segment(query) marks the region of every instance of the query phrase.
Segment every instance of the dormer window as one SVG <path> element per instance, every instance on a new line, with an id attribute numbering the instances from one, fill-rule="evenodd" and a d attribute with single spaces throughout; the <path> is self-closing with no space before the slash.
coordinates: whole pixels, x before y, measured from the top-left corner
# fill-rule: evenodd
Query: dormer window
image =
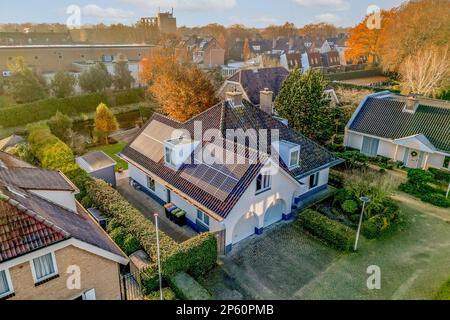
<path id="1" fill-rule="evenodd" d="M 290 157 L 289 168 L 293 168 L 298 166 L 299 162 L 299 157 L 300 153 L 299 150 L 291 150 Z"/>
<path id="2" fill-rule="evenodd" d="M 282 160 L 286 165 L 290 169 L 294 169 L 298 167 L 299 166 L 300 156 L 300 145 L 297 144 L 289 141 L 283 140 L 279 141 L 275 141 L 272 145 L 274 148 L 279 154 Z"/>
<path id="3" fill-rule="evenodd" d="M 175 154 L 174 150 L 170 147 L 169 146 L 165 146 L 165 163 L 171 166 L 176 166 L 175 161 Z"/>

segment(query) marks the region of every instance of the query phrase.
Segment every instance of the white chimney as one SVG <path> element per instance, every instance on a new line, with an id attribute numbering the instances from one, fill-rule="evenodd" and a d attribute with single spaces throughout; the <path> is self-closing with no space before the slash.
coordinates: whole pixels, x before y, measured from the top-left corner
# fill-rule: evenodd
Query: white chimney
<path id="1" fill-rule="evenodd" d="M 265 90 L 260 91 L 260 109 L 270 115 L 274 114 L 273 113 L 273 92 L 271 91 L 267 88 L 263 89 Z"/>
<path id="2" fill-rule="evenodd" d="M 416 110 L 419 103 L 419 102 L 418 98 L 414 95 L 409 95 L 407 98 L 404 110 L 406 112 L 414 113 Z"/>
<path id="3" fill-rule="evenodd" d="M 243 106 L 243 93 L 239 91 L 236 91 L 232 92 L 226 92 L 225 95 L 225 99 L 230 103 L 232 107 L 238 107 Z"/>

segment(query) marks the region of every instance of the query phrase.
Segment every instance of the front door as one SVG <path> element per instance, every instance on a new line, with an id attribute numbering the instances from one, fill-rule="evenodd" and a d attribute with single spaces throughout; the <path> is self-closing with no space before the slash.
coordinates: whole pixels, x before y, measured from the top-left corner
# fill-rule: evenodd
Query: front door
<path id="1" fill-rule="evenodd" d="M 422 152 L 417 150 L 411 149 L 410 150 L 409 148 L 408 153 L 409 151 L 408 158 L 406 165 L 409 168 L 418 168 L 420 167 L 420 163 Z"/>

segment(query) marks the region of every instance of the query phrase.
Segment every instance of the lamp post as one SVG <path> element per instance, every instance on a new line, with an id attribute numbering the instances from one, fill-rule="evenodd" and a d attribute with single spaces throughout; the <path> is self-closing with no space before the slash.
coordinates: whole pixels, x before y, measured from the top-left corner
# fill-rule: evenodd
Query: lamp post
<path id="1" fill-rule="evenodd" d="M 446 194 L 446 198 L 450 197 L 449 196 L 450 190 L 450 181 L 448 187 Z"/>
<path id="2" fill-rule="evenodd" d="M 360 231 L 362 223 L 365 206 L 366 204 L 370 202 L 370 199 L 367 197 L 362 197 L 358 200 L 362 201 L 363 204 L 359 221 L 356 237 L 354 248 L 354 251 L 358 250 L 357 249 L 358 242 L 360 233 Z"/>
<path id="3" fill-rule="evenodd" d="M 161 269 L 160 256 L 159 234 L 158 221 L 158 213 L 156 213 L 154 214 L 155 220 L 156 233 L 157 245 L 157 254 L 158 270 L 159 274 L 160 292 L 160 300 L 163 300 L 162 281 Z"/>

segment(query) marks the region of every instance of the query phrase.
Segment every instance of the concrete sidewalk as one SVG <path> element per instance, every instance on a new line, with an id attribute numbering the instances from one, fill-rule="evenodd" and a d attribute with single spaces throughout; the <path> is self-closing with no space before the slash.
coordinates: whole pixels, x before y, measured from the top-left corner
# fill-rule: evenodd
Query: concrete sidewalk
<path id="1" fill-rule="evenodd" d="M 141 191 L 135 189 L 129 185 L 129 180 L 127 179 L 121 179 L 117 181 L 117 189 L 120 194 L 125 197 L 126 200 L 142 213 L 143 215 L 154 223 L 154 213 L 159 213 L 159 227 L 163 232 L 179 243 L 183 242 L 197 235 L 196 232 L 187 226 L 180 227 L 165 217 L 165 209 L 155 200 Z"/>

